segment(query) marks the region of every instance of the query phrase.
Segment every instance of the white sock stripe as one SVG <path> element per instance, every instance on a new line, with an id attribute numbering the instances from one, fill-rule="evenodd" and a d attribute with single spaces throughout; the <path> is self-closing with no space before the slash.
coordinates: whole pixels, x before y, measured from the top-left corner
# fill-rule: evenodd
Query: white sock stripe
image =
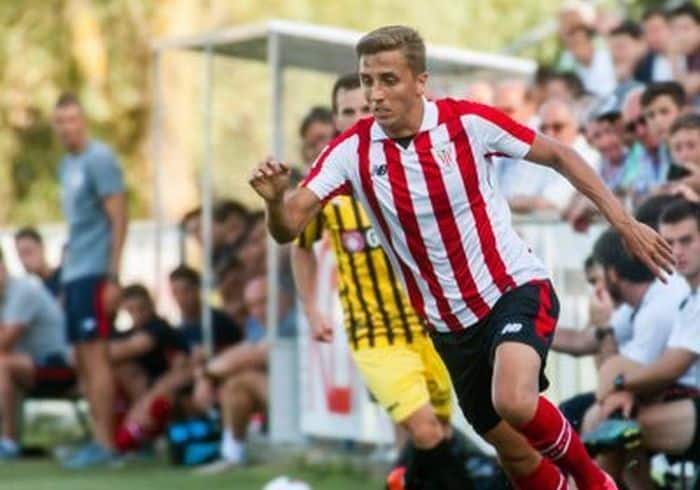
<path id="1" fill-rule="evenodd" d="M 565 490 L 566 488 L 566 480 L 564 476 L 560 473 L 560 477 L 558 485 L 556 490 Z"/>
<path id="2" fill-rule="evenodd" d="M 567 451 L 570 445 L 572 438 L 572 429 L 570 425 L 566 424 L 564 428 L 564 434 L 562 438 L 558 439 L 556 444 L 546 453 L 547 457 L 553 460 L 557 460 L 561 458 Z"/>
<path id="3" fill-rule="evenodd" d="M 562 427 L 554 443 L 539 452 L 548 453 L 554 450 L 561 444 L 562 440 L 565 436 L 569 424 L 564 421 Z"/>

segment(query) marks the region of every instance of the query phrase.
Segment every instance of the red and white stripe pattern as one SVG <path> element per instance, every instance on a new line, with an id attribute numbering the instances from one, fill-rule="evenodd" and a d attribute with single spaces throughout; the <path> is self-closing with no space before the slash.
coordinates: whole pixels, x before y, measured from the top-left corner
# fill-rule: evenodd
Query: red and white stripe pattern
<path id="1" fill-rule="evenodd" d="M 324 201 L 339 193 L 354 193 L 363 204 L 395 269 L 403 280 L 412 303 L 432 328 L 445 332 L 464 329 L 486 316 L 503 293 L 528 281 L 547 277 L 546 270 L 512 229 L 509 206 L 492 185 L 490 156 L 497 152 L 521 159 L 527 153 L 534 138 L 533 132 L 490 107 L 469 102 L 445 99 L 435 102 L 425 101 L 423 124 L 407 149 L 389 138 L 372 118 L 364 119 L 329 145 L 319 158 L 304 184 Z"/>

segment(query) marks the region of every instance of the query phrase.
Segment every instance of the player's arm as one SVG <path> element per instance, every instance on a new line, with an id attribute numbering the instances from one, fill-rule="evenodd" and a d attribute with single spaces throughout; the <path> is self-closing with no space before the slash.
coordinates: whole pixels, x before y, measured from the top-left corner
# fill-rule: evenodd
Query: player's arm
<path id="1" fill-rule="evenodd" d="M 112 239 L 109 267 L 109 274 L 113 277 L 118 277 L 120 268 L 122 252 L 126 238 L 127 230 L 128 218 L 126 201 L 124 193 L 118 193 L 107 196 L 103 200 L 103 205 L 111 225 Z"/>
<path id="2" fill-rule="evenodd" d="M 537 133 L 525 158 L 530 161 L 551 167 L 568 179 L 575 188 L 591 200 L 610 223 L 622 236 L 630 252 L 637 257 L 658 277 L 665 280 L 662 270 L 669 274 L 672 272 L 673 258 L 669 245 L 651 228 L 636 221 L 623 207 L 619 201 L 598 177 L 594 171 L 576 151 L 544 135 Z"/>
<path id="3" fill-rule="evenodd" d="M 253 171 L 249 182 L 256 192 L 264 199 L 269 232 L 278 243 L 286 243 L 292 241 L 304 228 L 309 221 L 321 209 L 321 200 L 311 191 L 303 186 L 289 191 L 290 183 L 290 168 L 285 164 L 272 159 L 268 159 L 256 167 Z"/>
<path id="4" fill-rule="evenodd" d="M 635 370 L 624 374 L 624 389 L 639 395 L 648 395 L 656 393 L 670 386 L 678 380 L 692 365 L 697 359 L 697 354 L 691 351 L 680 348 L 668 348 L 661 357 L 654 362 Z"/>
<path id="5" fill-rule="evenodd" d="M 112 362 L 120 362 L 140 356 L 150 351 L 155 345 L 155 341 L 152 336 L 145 332 L 137 332 L 125 338 L 111 340 L 108 345 L 109 357 Z"/>

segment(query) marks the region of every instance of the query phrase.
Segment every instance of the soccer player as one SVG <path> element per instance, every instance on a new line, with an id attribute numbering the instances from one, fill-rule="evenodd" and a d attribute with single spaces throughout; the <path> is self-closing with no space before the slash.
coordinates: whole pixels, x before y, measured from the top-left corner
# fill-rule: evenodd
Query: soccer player
<path id="1" fill-rule="evenodd" d="M 302 233 L 292 251 L 292 262 L 297 290 L 316 339 L 330 341 L 333 329 L 317 308 L 316 259 L 312 246 L 322 236 L 324 229 L 329 232 L 338 265 L 340 298 L 343 306 L 347 336 L 356 363 L 369 390 L 394 421 L 407 429 L 417 450 L 415 461 L 406 476 L 407 480 L 447 478 L 446 472 L 431 477 L 426 474 L 431 468 L 430 459 L 437 454 L 444 460 L 451 456 L 447 434 L 451 411 L 451 385 L 448 372 L 423 328 L 423 324 L 403 292 L 365 212 L 357 201 L 349 196 L 339 196 L 330 201 Z M 369 106 L 362 92 L 358 74 L 350 74 L 337 79 L 332 92 L 332 105 L 336 127 L 339 132 L 347 130 L 363 117 L 369 116 Z M 461 474 L 463 480 L 455 482 L 454 488 L 467 489 L 466 474 Z M 464 463 L 452 462 L 464 472 Z M 443 488 L 453 488 L 446 481 Z M 460 479 L 457 474 L 451 478 Z"/>
<path id="2" fill-rule="evenodd" d="M 122 169 L 111 149 L 102 142 L 89 137 L 84 111 L 75 95 L 63 94 L 57 102 L 54 111 L 54 127 L 59 140 L 66 151 L 59 168 L 64 212 L 69 227 L 68 240 L 61 276 L 69 342 L 74 344 L 79 377 L 89 404 L 95 438 L 65 462 L 65 466 L 76 469 L 108 464 L 115 459 L 113 410 L 115 393 L 113 375 L 108 354 L 108 339 L 111 329 L 112 318 L 116 310 L 120 292 L 119 277 L 122 250 L 126 238 L 128 217 Z"/>
<path id="3" fill-rule="evenodd" d="M 397 274 L 402 278 L 412 304 L 431 329 L 433 341 L 449 371 L 464 414 L 477 431 L 495 446 L 503 467 L 517 488 L 543 490 L 565 488 L 564 472 L 572 476 L 580 490 L 614 489 L 616 484 L 591 461 L 580 440 L 555 406 L 538 393 L 548 385 L 542 372 L 560 308 L 544 267 L 514 231 L 506 203 L 493 186 L 489 157 L 499 153 L 553 167 L 569 179 L 577 189 L 591 199 L 622 236 L 629 250 L 659 276 L 671 271 L 672 259 L 668 244 L 654 231 L 634 220 L 574 150 L 522 126 L 491 107 L 470 102 L 446 99 L 430 102 L 425 97 L 427 77 L 424 41 L 413 28 L 389 25 L 365 35 L 356 45 L 362 86 L 374 117 L 362 120 L 332 141 L 320 156 L 301 187 L 288 190 L 289 166 L 271 159 L 260 164 L 251 175 L 250 183 L 265 201 L 269 231 L 277 241 L 286 242 L 298 235 L 331 197 L 352 192 L 362 203 Z"/>

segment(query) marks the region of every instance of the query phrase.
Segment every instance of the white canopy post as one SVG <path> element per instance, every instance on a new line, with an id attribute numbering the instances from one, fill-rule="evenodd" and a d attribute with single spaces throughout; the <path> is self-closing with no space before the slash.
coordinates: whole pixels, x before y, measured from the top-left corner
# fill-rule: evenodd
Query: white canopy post
<path id="1" fill-rule="evenodd" d="M 164 220 L 163 209 L 161 152 L 162 136 L 162 100 L 160 76 L 161 64 L 161 51 L 154 51 L 152 55 L 152 82 L 153 106 L 151 120 L 152 144 L 151 148 L 152 156 L 153 185 L 152 216 L 155 221 L 154 234 L 154 278 L 153 282 L 155 298 L 159 298 L 161 291 L 162 259 L 162 247 Z"/>
<path id="2" fill-rule="evenodd" d="M 212 178 L 213 164 L 211 124 L 212 116 L 213 70 L 213 54 L 212 45 L 208 44 L 205 48 L 205 55 L 203 61 L 203 84 L 202 88 L 203 94 L 202 117 L 203 144 L 202 166 L 200 172 L 202 199 L 202 240 L 203 246 L 201 299 L 202 309 L 201 314 L 202 336 L 202 343 L 207 359 L 214 353 L 211 309 L 209 305 L 210 294 L 213 286 L 212 261 L 212 254 L 213 250 L 212 237 L 213 180 Z"/>

